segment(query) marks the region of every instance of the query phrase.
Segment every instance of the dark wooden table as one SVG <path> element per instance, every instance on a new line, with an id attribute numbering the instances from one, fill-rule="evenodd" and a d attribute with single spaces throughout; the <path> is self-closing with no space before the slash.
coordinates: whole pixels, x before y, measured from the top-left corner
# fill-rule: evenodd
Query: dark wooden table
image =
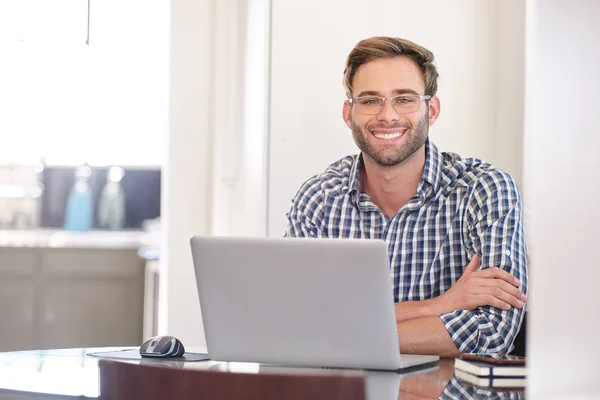
<path id="1" fill-rule="evenodd" d="M 35 399 L 46 400 L 98 398 L 98 357 L 88 356 L 88 353 L 115 350 L 108 348 L 95 349 L 76 349 L 31 351 L 0 353 L 0 399 L 15 400 Z M 402 371 L 400 373 L 390 372 L 369 371 L 365 374 L 368 400 L 384 400 L 401 399 L 405 400 L 428 399 L 524 399 L 524 390 L 497 390 L 472 386 L 454 378 L 453 359 L 442 359 L 435 364 L 420 368 Z M 274 372 L 297 373 L 313 372 L 324 373 L 353 373 L 357 371 L 276 367 L 256 364 L 206 361 L 204 362 L 170 362 L 170 366 L 174 368 L 208 369 L 221 371 L 263 373 Z M 205 349 L 192 349 L 191 351 L 201 352 Z"/>

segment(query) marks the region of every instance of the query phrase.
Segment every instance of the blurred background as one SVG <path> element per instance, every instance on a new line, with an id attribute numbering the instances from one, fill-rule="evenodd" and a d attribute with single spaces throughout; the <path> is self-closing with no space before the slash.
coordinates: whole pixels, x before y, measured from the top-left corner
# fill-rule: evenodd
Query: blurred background
<path id="1" fill-rule="evenodd" d="M 154 2 L 147 7 L 139 1 L 51 0 L 1 0 L 0 5 L 0 136 L 2 142 L 0 149 L 0 327 L 4 333 L 0 350 L 9 350 L 137 343 L 157 330 L 158 261 L 160 257 L 161 180 L 166 157 L 168 102 L 168 1 Z"/>

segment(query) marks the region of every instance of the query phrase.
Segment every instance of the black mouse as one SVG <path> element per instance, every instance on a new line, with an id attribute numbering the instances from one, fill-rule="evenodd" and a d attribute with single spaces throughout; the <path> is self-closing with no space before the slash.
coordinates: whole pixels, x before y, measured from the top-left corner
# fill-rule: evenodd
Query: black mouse
<path id="1" fill-rule="evenodd" d="M 172 336 L 156 336 L 144 341 L 139 350 L 141 357 L 180 357 L 185 353 L 185 349 L 182 343 L 176 338 Z"/>

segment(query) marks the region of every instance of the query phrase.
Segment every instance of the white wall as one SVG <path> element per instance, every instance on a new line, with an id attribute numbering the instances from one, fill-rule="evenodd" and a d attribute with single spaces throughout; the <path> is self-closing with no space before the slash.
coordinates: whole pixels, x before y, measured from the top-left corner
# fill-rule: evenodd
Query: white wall
<path id="1" fill-rule="evenodd" d="M 600 3 L 596 0 L 539 0 L 528 2 L 527 29 L 526 165 L 525 176 L 535 213 L 532 228 L 532 246 L 534 254 L 530 270 L 530 309 L 528 353 L 530 375 L 527 398 L 540 399 L 596 399 L 600 397 L 600 340 L 600 313 L 598 309 L 598 283 L 600 279 L 597 256 L 600 220 L 598 201 L 600 197 L 600 161 L 598 157 L 600 146 L 600 130 L 598 124 L 600 108 L 596 94 L 600 91 L 600 40 Z"/>
<path id="2" fill-rule="evenodd" d="M 332 162 L 348 154 L 357 152 L 350 133 L 341 118 L 342 105 L 345 98 L 342 81 L 345 58 L 357 41 L 367 37 L 384 35 L 405 37 L 427 47 L 435 54 L 440 75 L 441 117 L 431 131 L 431 137 L 442 150 L 454 151 L 464 156 L 477 156 L 491 162 L 513 174 L 518 183 L 521 178 L 523 60 L 523 2 L 516 0 L 432 0 L 428 1 L 342 0 L 323 2 L 319 0 L 290 1 L 272 0 L 272 27 L 269 204 L 269 236 L 281 236 L 285 228 L 285 216 L 292 198 L 303 181 L 312 175 L 321 172 Z"/>
<path id="3" fill-rule="evenodd" d="M 523 191 L 523 161 L 525 81 L 525 14 L 526 2 L 522 0 L 498 0 L 496 4 L 495 17 L 494 59 L 495 83 L 494 89 L 496 98 L 494 106 L 495 130 L 491 138 L 494 149 L 493 158 L 490 159 L 496 166 L 510 173 Z"/>

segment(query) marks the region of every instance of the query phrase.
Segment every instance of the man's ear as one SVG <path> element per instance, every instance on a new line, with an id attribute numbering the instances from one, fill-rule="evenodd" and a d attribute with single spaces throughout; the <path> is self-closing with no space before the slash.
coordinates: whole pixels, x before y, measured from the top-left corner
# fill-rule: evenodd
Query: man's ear
<path id="1" fill-rule="evenodd" d="M 352 115 L 351 117 L 352 108 L 351 110 L 352 105 L 350 104 L 348 100 L 346 100 L 343 105 L 343 119 L 346 124 L 348 128 L 352 129 Z"/>
<path id="2" fill-rule="evenodd" d="M 435 123 L 439 116 L 440 112 L 440 101 L 438 97 L 434 96 L 428 101 L 429 113 L 429 126 L 431 126 Z"/>

